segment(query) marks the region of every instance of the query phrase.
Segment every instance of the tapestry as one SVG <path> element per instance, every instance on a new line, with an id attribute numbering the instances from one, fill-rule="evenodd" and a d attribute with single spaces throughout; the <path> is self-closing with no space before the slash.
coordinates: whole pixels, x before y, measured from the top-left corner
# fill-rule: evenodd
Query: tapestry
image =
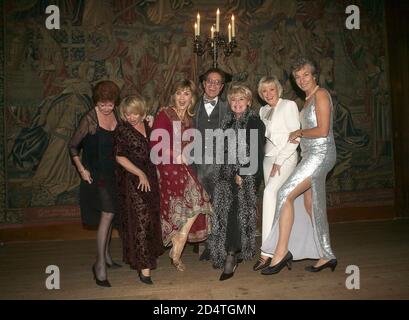
<path id="1" fill-rule="evenodd" d="M 344 0 L 211 0 L 54 0 L 3 1 L 1 12 L 5 38 L 0 42 L 1 60 L 0 97 L 3 118 L 0 124 L 0 134 L 3 139 L 0 166 L 0 196 L 2 212 L 0 222 L 15 223 L 48 219 L 58 220 L 62 211 L 69 218 L 76 217 L 80 179 L 68 154 L 67 144 L 82 115 L 93 107 L 91 97 L 92 86 L 103 79 L 110 79 L 121 87 L 121 96 L 137 93 L 146 97 L 152 113 L 169 102 L 171 86 L 176 80 L 187 78 L 199 83 L 199 76 L 213 64 L 211 55 L 197 56 L 193 51 L 194 25 L 198 11 L 201 16 L 201 37 L 210 37 L 210 28 L 215 22 L 217 8 L 220 8 L 220 31 L 227 37 L 227 27 L 234 13 L 237 45 L 229 57 L 220 52 L 217 65 L 232 76 L 232 81 L 248 85 L 257 97 L 257 83 L 262 76 L 277 75 L 284 88 L 283 97 L 295 100 L 301 109 L 303 97 L 291 77 L 291 66 L 298 56 L 311 57 L 319 66 L 319 84 L 328 89 L 332 96 L 334 107 L 334 131 L 338 156 L 336 166 L 327 179 L 328 206 L 337 207 L 359 205 L 380 205 L 391 204 L 393 200 L 393 168 L 389 84 L 387 80 L 386 37 L 383 1 L 353 1 L 359 9 L 360 29 L 348 29 L 346 23 L 348 16 L 345 9 L 352 3 Z M 50 15 L 45 12 L 50 4 L 58 7 L 60 16 L 60 29 L 48 29 L 45 22 Z M 33 213 L 34 208 L 41 208 L 40 213 Z"/>

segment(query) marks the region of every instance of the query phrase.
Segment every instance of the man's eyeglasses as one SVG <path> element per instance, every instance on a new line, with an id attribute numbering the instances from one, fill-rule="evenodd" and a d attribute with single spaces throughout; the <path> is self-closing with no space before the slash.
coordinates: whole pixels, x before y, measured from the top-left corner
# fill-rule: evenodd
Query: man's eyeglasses
<path id="1" fill-rule="evenodd" d="M 219 80 L 206 80 L 206 84 L 209 85 L 214 85 L 219 86 L 223 83 Z"/>

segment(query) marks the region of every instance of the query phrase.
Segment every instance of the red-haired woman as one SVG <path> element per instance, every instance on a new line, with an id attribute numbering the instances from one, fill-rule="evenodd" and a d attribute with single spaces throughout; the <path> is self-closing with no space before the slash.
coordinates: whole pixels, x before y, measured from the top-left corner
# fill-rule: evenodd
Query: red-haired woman
<path id="1" fill-rule="evenodd" d="M 82 221 L 84 225 L 98 226 L 97 239 L 97 257 L 92 269 L 97 286 L 111 287 L 111 285 L 107 279 L 107 267 L 117 268 L 122 266 L 113 262 L 109 250 L 109 246 L 113 219 L 117 209 L 117 198 L 115 172 L 116 163 L 113 154 L 113 133 L 117 125 L 118 120 L 114 108 L 118 104 L 120 89 L 113 81 L 100 81 L 93 90 L 93 102 L 95 107 L 85 114 L 71 139 L 69 146 L 70 154 L 82 179 L 80 187 L 80 205 Z M 79 155 L 82 147 L 82 159 Z"/>

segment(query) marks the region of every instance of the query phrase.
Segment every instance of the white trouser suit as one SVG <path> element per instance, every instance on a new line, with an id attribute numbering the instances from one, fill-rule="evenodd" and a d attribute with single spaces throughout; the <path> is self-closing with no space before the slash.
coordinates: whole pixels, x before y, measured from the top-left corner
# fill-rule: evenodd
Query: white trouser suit
<path id="1" fill-rule="evenodd" d="M 263 197 L 262 232 L 262 242 L 265 241 L 271 230 L 275 211 L 277 193 L 279 189 L 284 183 L 297 165 L 298 155 L 296 150 L 298 145 L 288 142 L 288 138 L 290 133 L 300 128 L 299 115 L 298 108 L 294 101 L 279 98 L 276 107 L 265 106 L 260 109 L 260 117 L 266 127 L 266 136 L 265 155 L 263 165 L 265 187 Z M 273 164 L 281 165 L 280 174 L 276 173 L 274 177 L 270 176 Z M 266 256 L 273 256 L 263 252 L 262 254 Z"/>

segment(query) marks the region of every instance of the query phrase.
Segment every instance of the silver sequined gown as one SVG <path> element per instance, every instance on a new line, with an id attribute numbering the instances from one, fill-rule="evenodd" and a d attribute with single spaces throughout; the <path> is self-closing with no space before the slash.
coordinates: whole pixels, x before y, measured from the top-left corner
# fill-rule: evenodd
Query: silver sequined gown
<path id="1" fill-rule="evenodd" d="M 277 198 L 277 204 L 271 231 L 261 248 L 263 252 L 274 254 L 278 240 L 279 232 L 279 221 L 281 210 L 288 196 L 301 182 L 310 177 L 312 178 L 312 220 L 306 219 L 304 210 L 297 209 L 297 203 L 295 204 L 294 215 L 294 224 L 290 235 L 290 239 L 288 247 L 293 254 L 295 260 L 309 258 L 313 258 L 334 259 L 335 257 L 331 249 L 326 207 L 326 192 L 325 187 L 327 174 L 334 167 L 336 160 L 336 149 L 333 134 L 333 109 L 331 97 L 329 95 L 331 112 L 330 119 L 330 127 L 328 136 L 321 138 L 301 138 L 300 142 L 302 159 L 287 180 L 279 190 Z M 317 122 L 315 110 L 315 95 L 312 102 L 303 109 L 300 114 L 300 118 L 302 129 L 307 129 L 317 127 Z"/>

